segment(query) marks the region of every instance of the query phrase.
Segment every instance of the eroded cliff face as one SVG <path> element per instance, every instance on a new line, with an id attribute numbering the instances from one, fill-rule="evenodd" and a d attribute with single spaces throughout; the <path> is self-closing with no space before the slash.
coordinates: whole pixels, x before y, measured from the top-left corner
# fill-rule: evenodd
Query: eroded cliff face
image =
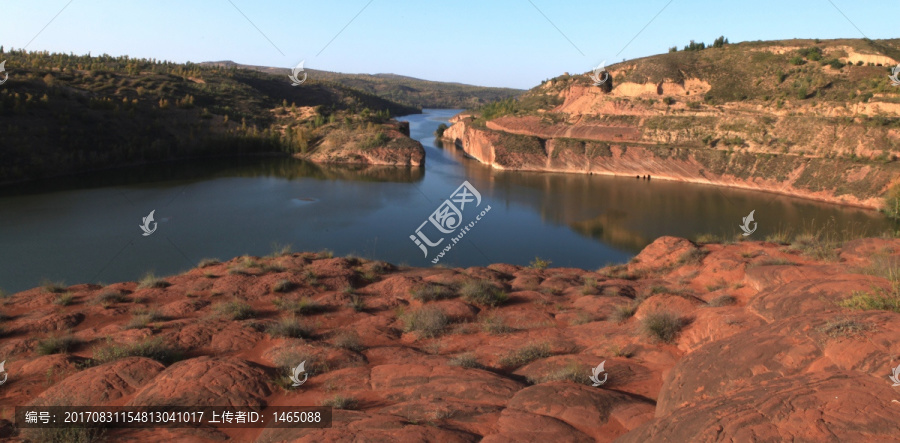
<path id="1" fill-rule="evenodd" d="M 498 169 L 635 176 L 649 175 L 653 178 L 716 185 L 780 193 L 821 201 L 877 209 L 883 204 L 882 194 L 892 185 L 898 175 L 898 169 L 894 163 L 877 164 L 856 162 L 844 159 L 716 149 L 711 148 L 699 149 L 641 143 L 639 128 L 601 125 L 543 126 L 538 130 L 528 130 L 530 118 L 504 118 L 489 122 L 486 129 L 473 125 L 471 119 L 460 119 L 444 132 L 444 138 L 477 160 Z"/>

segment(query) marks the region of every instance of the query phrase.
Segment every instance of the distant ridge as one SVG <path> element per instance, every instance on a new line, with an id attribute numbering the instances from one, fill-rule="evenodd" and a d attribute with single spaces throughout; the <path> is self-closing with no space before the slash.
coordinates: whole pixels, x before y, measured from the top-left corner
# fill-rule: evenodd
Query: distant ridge
<path id="1" fill-rule="evenodd" d="M 309 81 L 331 82 L 373 94 L 382 98 L 413 107 L 424 108 L 472 108 L 491 102 L 519 96 L 526 91 L 512 88 L 485 87 L 453 82 L 440 82 L 427 80 L 391 73 L 367 74 L 340 73 L 306 68 L 305 71 L 309 73 Z M 292 71 L 287 68 L 240 64 L 230 60 L 201 62 L 199 65 L 252 70 L 279 75 L 288 75 Z"/>

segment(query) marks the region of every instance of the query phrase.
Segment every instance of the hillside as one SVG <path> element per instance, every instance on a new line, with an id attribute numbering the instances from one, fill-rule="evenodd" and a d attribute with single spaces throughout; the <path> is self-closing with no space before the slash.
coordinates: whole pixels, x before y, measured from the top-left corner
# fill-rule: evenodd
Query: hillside
<path id="1" fill-rule="evenodd" d="M 453 83 L 431 81 L 393 74 L 350 74 L 310 69 L 305 69 L 311 80 L 330 82 L 362 91 L 399 103 L 418 108 L 467 108 L 479 106 L 488 103 L 518 96 L 524 92 L 519 89 L 487 87 Z M 201 65 L 244 68 L 285 76 L 291 74 L 291 69 L 237 64 L 231 61 L 203 62 Z"/>
<path id="2" fill-rule="evenodd" d="M 312 81 L 293 88 L 287 78 L 253 71 L 107 56 L 80 56 L 41 52 L 28 53 L 14 51 L 1 54 L 10 80 L 0 87 L 0 116 L 3 122 L 3 142 L 0 148 L 0 183 L 30 180 L 67 173 L 147 162 L 191 157 L 273 152 L 304 154 L 315 149 L 317 143 L 336 130 L 373 138 L 379 133 L 399 135 L 388 123 L 390 116 L 419 112 L 418 108 L 403 105 L 335 83 Z"/>
<path id="3" fill-rule="evenodd" d="M 207 260 L 185 274 L 98 286 L 49 284 L 2 298 L 0 355 L 9 378 L 0 391 L 0 439 L 28 438 L 32 441 L 88 441 L 99 432 L 82 429 L 17 429 L 11 425 L 14 406 L 35 405 L 219 406 L 240 405 L 264 411 L 280 405 L 333 406 L 334 426 L 324 429 L 206 427 L 199 428 L 106 429 L 105 441 L 335 441 L 349 438 L 385 441 L 500 442 L 516 441 L 621 442 L 806 441 L 895 441 L 900 417 L 889 375 L 900 352 L 899 240 L 863 239 L 834 244 L 809 233 L 793 244 L 746 241 L 728 244 L 696 244 L 675 237 L 660 237 L 627 264 L 593 270 L 495 265 L 466 268 L 409 268 L 347 256 L 279 251 L 267 257 L 242 257 L 223 262 Z M 288 377 L 300 362 L 305 362 L 304 385 L 295 388 Z M 602 385 L 596 387 L 588 377 L 603 362 Z"/>
<path id="4" fill-rule="evenodd" d="M 698 50 L 681 50 L 607 66 L 610 80 L 596 87 L 588 74 L 560 76 L 542 83 L 515 100 L 497 102 L 460 116 L 443 137 L 457 144 L 474 157 L 497 168 L 642 176 L 771 191 L 831 202 L 874 208 L 885 208 L 884 198 L 900 178 L 897 157 L 900 152 L 900 88 L 891 86 L 888 76 L 900 58 L 900 40 L 795 40 L 730 44 Z"/>

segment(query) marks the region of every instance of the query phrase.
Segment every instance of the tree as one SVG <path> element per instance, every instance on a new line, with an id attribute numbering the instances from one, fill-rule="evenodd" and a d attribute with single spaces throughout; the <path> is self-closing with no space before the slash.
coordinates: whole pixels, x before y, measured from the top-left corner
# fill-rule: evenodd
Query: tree
<path id="1" fill-rule="evenodd" d="M 720 38 L 715 39 L 713 46 L 715 48 L 719 48 L 723 47 L 727 44 L 729 44 L 728 39 L 723 36 L 718 37 Z"/>

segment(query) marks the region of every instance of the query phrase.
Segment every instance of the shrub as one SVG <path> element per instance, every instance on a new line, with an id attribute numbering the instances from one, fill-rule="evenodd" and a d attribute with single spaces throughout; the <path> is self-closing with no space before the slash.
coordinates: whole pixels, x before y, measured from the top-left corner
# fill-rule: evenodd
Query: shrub
<path id="1" fill-rule="evenodd" d="M 534 269 L 540 269 L 538 270 L 546 269 L 552 262 L 548 260 L 544 260 L 537 256 L 535 256 L 534 260 L 530 262 L 530 267 Z"/>
<path id="2" fill-rule="evenodd" d="M 358 400 L 353 397 L 346 397 L 339 395 L 333 397 L 325 400 L 321 402 L 321 406 L 331 407 L 337 409 L 351 410 L 358 407 Z"/>
<path id="3" fill-rule="evenodd" d="M 156 360 L 163 364 L 168 365 L 177 361 L 181 360 L 183 356 L 181 352 L 165 343 L 160 337 L 159 337 L 132 344 L 117 344 L 107 340 L 106 345 L 94 349 L 91 364 L 98 365 L 128 357 L 144 357 Z"/>
<path id="4" fill-rule="evenodd" d="M 433 337 L 441 334 L 449 324 L 449 320 L 445 313 L 436 307 L 425 307 L 403 315 L 402 318 L 405 332 L 417 332 L 427 337 Z"/>
<path id="5" fill-rule="evenodd" d="M 675 102 L 674 98 L 670 97 L 665 97 L 661 100 L 667 105 L 671 105 L 675 103 Z"/>
<path id="6" fill-rule="evenodd" d="M 444 285 L 430 282 L 411 291 L 411 297 L 422 302 L 451 298 L 456 296 L 452 289 Z"/>
<path id="7" fill-rule="evenodd" d="M 379 132 L 363 140 L 360 144 L 360 148 L 364 150 L 377 148 L 385 145 L 392 139 L 383 132 Z"/>
<path id="8" fill-rule="evenodd" d="M 291 282 L 292 281 L 286 279 L 282 279 L 275 283 L 272 289 L 273 292 L 284 293 L 289 292 L 295 288 L 295 283 Z"/>
<path id="9" fill-rule="evenodd" d="M 643 332 L 654 339 L 664 342 L 669 343 L 673 341 L 684 325 L 684 320 L 677 314 L 670 311 L 663 310 L 650 313 L 642 320 L 641 325 Z"/>
<path id="10" fill-rule="evenodd" d="M 457 366 L 465 368 L 479 368 L 483 367 L 477 360 L 477 359 L 473 353 L 465 353 L 457 355 L 450 359 L 448 363 L 453 366 Z"/>
<path id="11" fill-rule="evenodd" d="M 36 352 L 40 355 L 46 355 L 62 353 L 66 353 L 71 349 L 78 345 L 81 341 L 70 335 L 65 336 L 51 337 L 37 341 Z"/>
<path id="12" fill-rule="evenodd" d="M 460 292 L 464 299 L 470 303 L 488 306 L 496 306 L 505 302 L 508 298 L 507 293 L 487 280 L 478 280 L 476 281 L 468 281 L 461 287 Z"/>
<path id="13" fill-rule="evenodd" d="M 292 317 L 285 317 L 267 327 L 266 331 L 270 336 L 275 337 L 300 338 L 307 338 L 311 336 L 311 330 L 300 322 L 296 317 L 290 316 Z"/>
<path id="14" fill-rule="evenodd" d="M 230 318 L 233 320 L 242 320 L 254 317 L 256 314 L 252 307 L 247 303 L 237 300 L 219 303 L 216 307 L 216 311 L 220 314 Z"/>
<path id="15" fill-rule="evenodd" d="M 552 355 L 551 353 L 549 344 L 543 343 L 545 344 L 530 344 L 516 350 L 511 351 L 501 358 L 499 362 L 501 366 L 510 368 L 519 367 L 540 359 L 546 358 Z"/>
<path id="16" fill-rule="evenodd" d="M 437 138 L 441 138 L 443 135 L 445 130 L 448 129 L 448 125 L 444 124 L 446 123 L 441 123 L 437 128 L 434 133 L 434 134 Z"/>
<path id="17" fill-rule="evenodd" d="M 140 281 L 137 287 L 139 289 L 160 288 L 164 288 L 172 285 L 161 278 L 155 276 L 153 272 L 148 272 Z"/>

